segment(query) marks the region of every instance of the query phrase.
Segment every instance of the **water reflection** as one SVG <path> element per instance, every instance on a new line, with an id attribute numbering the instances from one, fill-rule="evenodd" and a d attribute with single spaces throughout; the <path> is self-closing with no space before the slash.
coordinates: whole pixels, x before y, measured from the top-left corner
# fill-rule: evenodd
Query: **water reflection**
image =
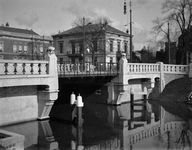
<path id="1" fill-rule="evenodd" d="M 39 149 L 52 150 L 61 149 L 78 150 L 82 149 L 83 150 L 104 149 L 108 150 L 112 149 L 119 150 L 123 149 L 125 150 L 162 149 L 170 150 L 175 149 L 191 149 L 192 133 L 191 109 L 187 105 L 178 103 L 147 101 L 145 105 L 141 105 L 143 101 L 136 101 L 134 108 L 128 103 L 118 106 L 108 106 L 103 104 L 85 103 L 85 107 L 83 109 L 83 118 L 84 120 L 82 128 L 77 126 L 60 122 L 54 120 L 40 121 L 39 122 L 35 121 L 26 123 L 3 127 L 3 129 L 9 131 L 24 135 L 25 135 L 25 141 L 24 146 L 26 150 L 35 150 Z"/>

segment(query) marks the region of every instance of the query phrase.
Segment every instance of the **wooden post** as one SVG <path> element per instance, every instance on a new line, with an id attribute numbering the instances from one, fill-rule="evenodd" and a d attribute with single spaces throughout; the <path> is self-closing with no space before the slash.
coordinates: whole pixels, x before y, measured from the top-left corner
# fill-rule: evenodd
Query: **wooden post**
<path id="1" fill-rule="evenodd" d="M 131 104 L 130 102 L 131 112 L 131 121 L 134 117 L 134 112 L 133 114 L 134 104 L 134 88 L 131 88 L 130 93 L 130 100 Z"/>
<path id="2" fill-rule="evenodd" d="M 84 103 L 82 101 L 82 96 L 81 98 L 80 93 L 78 97 L 77 95 L 77 115 L 78 123 L 78 127 L 82 127 L 83 122 L 82 115 L 82 108 L 84 105 Z"/>

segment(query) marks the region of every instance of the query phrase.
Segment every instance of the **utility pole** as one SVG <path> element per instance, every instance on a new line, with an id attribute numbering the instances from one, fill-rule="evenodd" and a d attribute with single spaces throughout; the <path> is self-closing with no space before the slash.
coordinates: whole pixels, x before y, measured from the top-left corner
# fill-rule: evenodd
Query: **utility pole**
<path id="1" fill-rule="evenodd" d="M 130 1 L 130 62 L 132 62 L 132 15 L 131 2 L 132 4 L 131 0 Z"/>
<path id="2" fill-rule="evenodd" d="M 85 60 L 85 18 L 83 16 L 83 64 Z"/>
<path id="3" fill-rule="evenodd" d="M 132 10 L 131 5 L 132 7 L 132 1 L 130 0 L 130 62 L 132 62 Z M 127 9 L 126 0 L 124 2 L 124 13 L 126 16 L 127 12 Z"/>
<path id="4" fill-rule="evenodd" d="M 168 23 L 168 32 L 167 36 L 168 40 L 168 63 L 171 64 L 170 51 L 170 35 L 169 31 L 170 33 L 169 26 L 169 21 Z"/>

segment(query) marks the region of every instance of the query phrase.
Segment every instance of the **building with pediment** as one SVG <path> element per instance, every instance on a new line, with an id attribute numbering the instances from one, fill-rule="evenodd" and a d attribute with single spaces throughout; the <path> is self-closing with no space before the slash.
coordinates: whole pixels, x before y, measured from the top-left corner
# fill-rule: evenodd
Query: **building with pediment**
<path id="1" fill-rule="evenodd" d="M 130 35 L 113 27 L 109 25 L 108 25 L 104 27 L 100 24 L 88 24 L 90 25 L 82 26 L 78 26 L 57 34 L 53 35 L 53 46 L 56 47 L 56 53 L 59 62 L 69 62 L 73 63 L 84 62 L 89 62 L 93 63 L 100 62 L 110 62 L 114 63 L 118 62 L 121 56 L 121 53 L 126 53 L 128 58 L 129 58 L 129 39 Z"/>

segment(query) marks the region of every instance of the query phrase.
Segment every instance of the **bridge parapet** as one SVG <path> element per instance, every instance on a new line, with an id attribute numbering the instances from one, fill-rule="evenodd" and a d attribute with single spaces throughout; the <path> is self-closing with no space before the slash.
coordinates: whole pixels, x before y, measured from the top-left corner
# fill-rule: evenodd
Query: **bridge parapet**
<path id="1" fill-rule="evenodd" d="M 161 63 L 163 62 L 159 62 L 155 64 L 149 63 L 127 63 L 127 65 L 121 64 L 123 63 L 119 64 L 122 66 L 119 68 L 123 68 L 121 72 L 128 73 L 126 74 L 137 73 L 164 73 L 181 74 L 189 74 L 189 69 L 190 71 L 189 65 L 182 65 L 166 64 Z M 161 68 L 162 66 L 162 70 Z"/>
<path id="2" fill-rule="evenodd" d="M 48 61 L 36 61 L 20 60 L 0 60 L 0 76 L 3 75 L 30 75 L 45 74 L 49 74 L 48 69 L 48 65 L 49 65 Z"/>
<path id="3" fill-rule="evenodd" d="M 127 68 L 128 72 L 129 73 L 158 73 L 160 72 L 159 65 L 160 64 L 151 64 L 137 63 L 128 63 L 128 67 L 127 65 L 128 69 Z"/>
<path id="4" fill-rule="evenodd" d="M 179 65 L 167 64 L 163 64 L 163 72 L 166 73 L 181 74 L 189 74 L 189 65 Z"/>

